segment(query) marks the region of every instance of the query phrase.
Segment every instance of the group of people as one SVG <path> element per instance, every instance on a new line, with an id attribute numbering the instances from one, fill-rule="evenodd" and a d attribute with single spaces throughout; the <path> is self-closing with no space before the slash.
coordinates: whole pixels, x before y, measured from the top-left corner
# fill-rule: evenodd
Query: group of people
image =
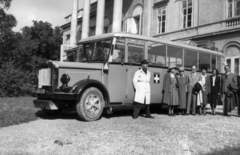
<path id="1" fill-rule="evenodd" d="M 212 75 L 207 75 L 207 69 L 202 67 L 201 75 L 196 74 L 197 68 L 196 66 L 192 66 L 190 74 L 185 74 L 184 67 L 177 68 L 174 66 L 170 66 L 167 72 L 164 77 L 162 92 L 162 103 L 168 105 L 168 112 L 169 116 L 174 116 L 177 109 L 178 114 L 187 115 L 191 114 L 196 116 L 196 111 L 198 111 L 200 115 L 206 115 L 206 105 L 210 102 L 212 116 L 216 114 L 216 106 L 218 102 L 223 102 L 223 115 L 229 116 L 229 113 L 234 109 L 236 104 L 238 105 L 238 112 L 237 116 L 240 117 L 240 108 L 238 99 L 240 95 L 240 77 L 239 77 L 232 73 L 230 73 L 230 68 L 228 65 L 224 66 L 225 73 L 220 76 L 217 69 L 212 70 Z M 148 70 L 148 61 L 145 59 L 141 62 L 142 66 L 135 74 L 133 79 L 133 83 L 135 90 L 134 104 L 133 117 L 134 119 L 138 118 L 140 110 L 142 105 L 145 105 L 146 118 L 154 118 L 150 113 L 150 94 L 151 96 L 150 81 L 151 74 Z"/>

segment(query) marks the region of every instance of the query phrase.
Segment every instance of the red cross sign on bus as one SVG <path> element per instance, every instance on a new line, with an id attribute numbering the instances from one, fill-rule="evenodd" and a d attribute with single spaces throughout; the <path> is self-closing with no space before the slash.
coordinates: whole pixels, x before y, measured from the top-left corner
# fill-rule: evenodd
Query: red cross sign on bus
<path id="1" fill-rule="evenodd" d="M 161 83 L 160 82 L 160 73 L 154 73 L 153 79 L 154 81 L 153 82 L 157 84 Z"/>

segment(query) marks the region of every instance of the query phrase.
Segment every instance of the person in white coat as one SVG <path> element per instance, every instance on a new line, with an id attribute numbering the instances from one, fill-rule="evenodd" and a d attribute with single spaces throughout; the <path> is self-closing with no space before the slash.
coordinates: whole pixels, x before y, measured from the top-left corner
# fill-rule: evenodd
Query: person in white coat
<path id="1" fill-rule="evenodd" d="M 140 70 L 136 71 L 133 79 L 133 84 L 135 89 L 134 106 L 133 115 L 133 119 L 134 119 L 138 118 L 140 110 L 142 105 L 145 105 L 146 118 L 154 118 L 150 113 L 150 97 L 151 93 L 150 82 L 151 75 L 150 71 L 147 70 L 149 62 L 145 59 L 141 62 L 142 66 Z"/>

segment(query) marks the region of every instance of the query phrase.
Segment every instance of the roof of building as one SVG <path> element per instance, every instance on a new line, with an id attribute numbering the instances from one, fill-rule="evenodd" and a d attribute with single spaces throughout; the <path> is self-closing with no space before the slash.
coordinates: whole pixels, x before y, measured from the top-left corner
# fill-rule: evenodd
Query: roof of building
<path id="1" fill-rule="evenodd" d="M 220 52 L 215 51 L 198 47 L 188 45 L 175 42 L 161 39 L 160 38 L 156 38 L 147 36 L 134 34 L 123 32 L 116 32 L 114 33 L 109 33 L 93 36 L 83 39 L 78 42 L 78 44 L 86 43 L 98 40 L 107 39 L 107 38 L 120 37 L 136 39 L 145 40 L 155 42 L 161 43 L 167 45 L 175 46 L 176 47 L 180 47 L 185 49 L 196 50 L 194 51 L 202 50 L 200 51 L 210 53 L 223 56 L 224 55 Z"/>

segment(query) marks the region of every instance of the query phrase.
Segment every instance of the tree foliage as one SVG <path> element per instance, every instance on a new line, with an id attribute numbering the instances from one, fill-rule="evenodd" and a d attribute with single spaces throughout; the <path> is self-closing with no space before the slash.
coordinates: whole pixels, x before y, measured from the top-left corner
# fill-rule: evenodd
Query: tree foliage
<path id="1" fill-rule="evenodd" d="M 4 6 L 2 8 L 0 5 L 0 10 L 1 8 L 8 9 L 10 7 L 12 0 L 0 0 L 0 4 Z"/>
<path id="2" fill-rule="evenodd" d="M 17 22 L 14 16 L 9 14 L 5 14 L 4 8 L 9 8 L 12 0 L 0 0 L 0 4 L 2 4 L 3 8 L 0 8 L 0 96 L 20 96 L 29 95 L 33 88 L 32 82 L 37 74 L 37 68 L 39 64 L 43 61 L 48 60 L 59 60 L 60 54 L 60 48 L 62 41 L 62 30 L 58 27 L 53 28 L 51 24 L 47 22 L 37 21 L 33 21 L 33 26 L 26 26 L 22 28 L 22 32 L 13 32 L 12 28 L 16 26 Z"/>

